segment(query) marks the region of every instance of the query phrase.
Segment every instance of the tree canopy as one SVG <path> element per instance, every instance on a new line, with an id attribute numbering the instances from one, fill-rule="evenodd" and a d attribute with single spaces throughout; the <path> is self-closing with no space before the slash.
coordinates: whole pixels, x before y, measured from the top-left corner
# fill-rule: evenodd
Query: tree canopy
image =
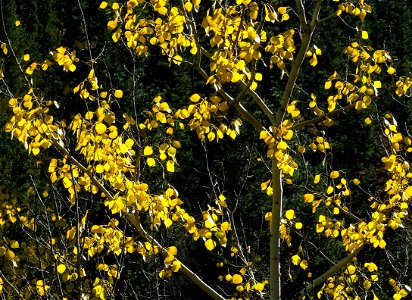
<path id="1" fill-rule="evenodd" d="M 409 210 L 412 193 L 410 157 L 412 150 L 411 126 L 409 34 L 410 12 L 406 1 L 368 1 L 364 0 L 268 1 L 234 0 L 227 1 L 173 0 L 85 1 L 36 1 L 0 0 L 1 18 L 0 48 L 1 136 L 1 165 L 5 171 L 0 181 L 0 262 L 0 296 L 6 299 L 130 299 L 211 299 L 403 299 L 411 292 L 410 250 L 412 243 Z"/>

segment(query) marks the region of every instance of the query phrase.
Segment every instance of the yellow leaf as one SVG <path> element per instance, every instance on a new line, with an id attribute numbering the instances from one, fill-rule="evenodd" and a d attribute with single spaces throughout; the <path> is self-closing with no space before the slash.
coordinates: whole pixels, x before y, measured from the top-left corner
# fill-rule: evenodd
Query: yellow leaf
<path id="1" fill-rule="evenodd" d="M 174 260 L 172 264 L 172 267 L 171 268 L 173 272 L 178 272 L 181 267 L 181 263 L 177 260 Z"/>
<path id="2" fill-rule="evenodd" d="M 254 288 L 255 290 L 260 292 L 263 291 L 264 287 L 264 284 L 262 283 L 257 283 L 253 286 L 253 290 Z"/>
<path id="3" fill-rule="evenodd" d="M 108 21 L 107 26 L 107 27 L 109 30 L 113 30 L 117 27 L 117 23 L 115 21 L 112 20 Z"/>
<path id="4" fill-rule="evenodd" d="M 406 197 L 411 198 L 412 196 L 412 186 L 408 186 L 404 192 Z"/>
<path id="5" fill-rule="evenodd" d="M 235 284 L 239 284 L 243 282 L 243 278 L 242 276 L 238 274 L 234 274 L 232 278 L 232 283 Z"/>
<path id="6" fill-rule="evenodd" d="M 101 9 L 105 9 L 107 6 L 108 5 L 106 1 L 102 1 L 99 7 Z"/>
<path id="7" fill-rule="evenodd" d="M 309 203 L 313 202 L 314 198 L 314 195 L 312 194 L 305 194 L 304 197 L 304 201 L 308 203 Z"/>
<path id="8" fill-rule="evenodd" d="M 85 119 L 88 120 L 89 120 L 93 119 L 94 113 L 90 111 L 88 111 L 85 115 Z"/>
<path id="9" fill-rule="evenodd" d="M 306 270 L 308 266 L 308 261 L 306 260 L 302 260 L 299 265 L 303 270 Z"/>
<path id="10" fill-rule="evenodd" d="M 363 283 L 363 287 L 367 290 L 369 290 L 371 287 L 371 282 L 369 280 L 365 280 Z"/>
<path id="11" fill-rule="evenodd" d="M 174 246 L 172 246 L 168 248 L 167 252 L 168 256 L 176 256 L 177 252 L 177 248 Z"/>
<path id="12" fill-rule="evenodd" d="M 256 41 L 258 43 L 260 42 L 260 38 L 258 34 L 256 32 L 253 27 L 249 27 L 248 32 L 248 38 L 253 41 Z"/>
<path id="13" fill-rule="evenodd" d="M 387 70 L 387 73 L 391 75 L 395 73 L 396 72 L 395 68 L 391 67 L 390 66 Z"/>
<path id="14" fill-rule="evenodd" d="M 287 210 L 285 213 L 286 218 L 290 220 L 294 219 L 296 217 L 295 214 L 294 210 Z"/>
<path id="15" fill-rule="evenodd" d="M 379 81 L 374 81 L 374 87 L 377 88 L 381 88 L 382 86 L 381 82 Z"/>
<path id="16" fill-rule="evenodd" d="M 129 149 L 133 147 L 134 143 L 135 142 L 131 139 L 127 139 L 125 142 L 125 144 Z"/>
<path id="17" fill-rule="evenodd" d="M 214 249 L 216 246 L 216 242 L 211 239 L 207 239 L 205 243 L 205 245 L 206 249 L 210 251 Z"/>
<path id="18" fill-rule="evenodd" d="M 193 102 L 198 102 L 200 99 L 201 98 L 199 94 L 195 93 L 197 94 L 193 94 L 189 99 Z"/>
<path id="19" fill-rule="evenodd" d="M 180 65 L 182 63 L 183 59 L 180 55 L 175 55 L 177 56 L 174 56 L 172 61 L 177 65 Z"/>
<path id="20" fill-rule="evenodd" d="M 174 172 L 175 170 L 174 166 L 174 162 L 172 160 L 168 160 L 166 165 L 167 167 L 167 171 L 170 172 Z"/>
<path id="21" fill-rule="evenodd" d="M 15 257 L 15 253 L 9 249 L 8 248 L 5 254 L 6 258 L 10 260 L 13 260 Z"/>
<path id="22" fill-rule="evenodd" d="M 356 110 L 360 110 L 365 107 L 364 103 L 361 101 L 357 101 L 355 104 L 355 108 Z"/>
<path id="23" fill-rule="evenodd" d="M 173 141 L 172 144 L 174 147 L 179 149 L 180 147 L 181 149 L 181 143 L 178 141 Z"/>
<path id="24" fill-rule="evenodd" d="M 165 15 L 167 12 L 167 8 L 163 6 L 159 8 L 158 11 L 161 15 Z"/>
<path id="25" fill-rule="evenodd" d="M 129 148 L 128 149 L 127 145 L 123 144 L 121 145 L 120 146 L 120 151 L 122 154 L 126 154 L 128 152 Z"/>
<path id="26" fill-rule="evenodd" d="M 332 171 L 330 174 L 330 178 L 333 179 L 335 179 L 339 177 L 339 171 Z"/>
<path id="27" fill-rule="evenodd" d="M 121 90 L 115 90 L 114 95 L 116 98 L 122 98 L 123 96 L 123 91 Z"/>
<path id="28" fill-rule="evenodd" d="M 11 248 L 14 249 L 15 249 L 19 248 L 19 244 L 18 241 L 13 240 L 10 245 Z"/>
<path id="29" fill-rule="evenodd" d="M 349 265 L 347 268 L 348 273 L 351 275 L 353 275 L 356 271 L 356 267 L 352 265 Z"/>
<path id="30" fill-rule="evenodd" d="M 371 274 L 371 279 L 374 283 L 375 282 L 379 280 L 379 276 L 377 274 L 373 274 L 372 276 Z"/>
<path id="31" fill-rule="evenodd" d="M 99 134 L 104 134 L 106 131 L 106 125 L 103 125 L 105 124 L 98 122 L 100 123 L 96 123 L 95 128 L 96 132 Z"/>
<path id="32" fill-rule="evenodd" d="M 72 186 L 72 182 L 68 177 L 64 177 L 63 180 L 63 184 L 66 189 L 70 188 Z"/>
<path id="33" fill-rule="evenodd" d="M 288 7 L 279 7 L 278 9 L 278 13 L 282 14 L 286 14 L 287 12 Z"/>
<path id="34" fill-rule="evenodd" d="M 156 163 L 155 159 L 151 158 L 147 158 L 147 165 L 148 163 L 149 167 L 152 167 L 156 165 Z"/>
<path id="35" fill-rule="evenodd" d="M 313 54 L 312 58 L 310 60 L 310 62 L 309 62 L 312 67 L 316 66 L 318 64 L 317 55 L 315 54 Z"/>
<path id="36" fill-rule="evenodd" d="M 288 147 L 287 143 L 283 141 L 279 142 L 277 145 L 277 149 L 282 150 L 286 150 Z"/>
<path id="37" fill-rule="evenodd" d="M 370 263 L 366 263 L 365 262 L 364 267 L 367 267 L 369 272 L 372 272 L 377 271 L 378 268 L 376 264 L 372 262 Z"/>
<path id="38" fill-rule="evenodd" d="M 186 11 L 191 12 L 191 11 L 193 7 L 192 3 L 189 1 L 187 2 L 186 2 L 184 6 Z"/>
<path id="39" fill-rule="evenodd" d="M 295 254 L 297 255 L 292 256 L 291 259 L 292 263 L 295 265 L 299 265 L 301 261 L 301 257 L 300 259 L 299 255 Z"/>
<path id="40" fill-rule="evenodd" d="M 255 80 L 257 81 L 261 81 L 263 78 L 262 73 L 256 73 L 255 76 Z"/>
<path id="41" fill-rule="evenodd" d="M 334 190 L 332 186 L 328 186 L 327 191 L 328 196 L 329 194 L 333 193 Z"/>
<path id="42" fill-rule="evenodd" d="M 100 174 L 104 172 L 105 170 L 104 171 L 104 166 L 100 164 L 99 163 L 96 167 L 96 173 Z"/>
<path id="43" fill-rule="evenodd" d="M 153 153 L 153 148 L 150 146 L 146 146 L 144 149 L 144 155 L 147 156 L 152 155 Z"/>
<path id="44" fill-rule="evenodd" d="M 171 146 L 167 149 L 167 151 L 168 155 L 172 157 L 174 157 L 176 154 L 176 148 L 175 148 Z"/>
<path id="45" fill-rule="evenodd" d="M 7 44 L 3 43 L 2 42 L 1 46 L 0 46 L 5 56 L 6 54 L 7 56 L 8 52 Z"/>
<path id="46" fill-rule="evenodd" d="M 63 264 L 59 264 L 57 267 L 57 269 L 58 273 L 63 274 L 66 270 L 66 266 Z"/>

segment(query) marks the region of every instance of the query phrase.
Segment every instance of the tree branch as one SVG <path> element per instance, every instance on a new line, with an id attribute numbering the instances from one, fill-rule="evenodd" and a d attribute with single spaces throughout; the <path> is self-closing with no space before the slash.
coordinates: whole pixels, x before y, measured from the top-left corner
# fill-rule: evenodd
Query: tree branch
<path id="1" fill-rule="evenodd" d="M 267 117 L 270 121 L 272 125 L 273 124 L 275 123 L 275 118 L 274 114 L 269 108 L 263 100 L 256 92 L 249 88 L 251 87 L 243 81 L 241 81 L 241 83 L 245 92 L 249 94 L 252 98 L 258 105 L 259 107 Z"/>
<path id="2" fill-rule="evenodd" d="M 322 25 L 324 23 L 330 20 L 331 19 L 333 19 L 337 17 L 336 13 L 334 13 L 330 15 L 317 21 L 316 24 L 316 26 Z"/>
<path id="3" fill-rule="evenodd" d="M 300 293 L 299 299 L 302 299 L 315 288 L 329 278 L 338 272 L 343 268 L 361 251 L 364 246 L 364 244 L 363 243 L 360 247 L 355 250 L 350 254 L 335 264 L 335 265 L 330 268 L 323 274 L 315 279 L 304 288 Z"/>
<path id="4" fill-rule="evenodd" d="M 7 279 L 4 275 L 2 271 L 0 271 L 0 277 L 3 281 L 4 282 L 13 289 L 16 294 L 17 294 L 18 298 L 25 299 L 27 298 L 25 297 L 21 294 L 20 293 L 18 289 L 9 281 Z"/>
<path id="5" fill-rule="evenodd" d="M 340 211 L 341 212 L 346 215 L 358 221 L 359 222 L 360 222 L 364 221 L 352 213 L 346 210 L 339 204 L 335 201 L 334 200 L 334 205 L 336 205 Z"/>
<path id="6" fill-rule="evenodd" d="M 323 0 L 317 0 L 313 13 L 312 18 L 310 25 L 311 32 L 312 31 L 316 28 L 317 24 L 318 26 L 318 21 L 320 10 L 321 9 Z"/>
<path id="7" fill-rule="evenodd" d="M 292 64 L 292 66 L 286 86 L 283 93 L 279 108 L 276 115 L 276 121 L 275 126 L 279 126 L 283 119 L 284 115 L 295 85 L 299 74 L 299 72 L 307 52 L 312 36 L 315 26 L 313 28 L 306 23 L 306 19 L 303 5 L 302 0 L 296 0 L 296 4 L 298 8 L 300 19 L 305 24 L 301 24 L 303 31 L 303 36 L 302 43 L 300 47 L 299 51 L 295 59 Z M 318 2 L 322 2 L 322 0 L 318 0 Z"/>
<path id="8" fill-rule="evenodd" d="M 272 162 L 272 187 L 273 191 L 272 198 L 272 219 L 270 225 L 270 282 L 271 300 L 281 300 L 281 285 L 280 262 L 280 223 L 282 211 L 283 191 L 282 178 L 282 174 L 281 170 L 277 167 L 277 159 L 273 157 Z"/>
<path id="9" fill-rule="evenodd" d="M 227 101 L 232 105 L 234 106 L 236 110 L 240 113 L 243 118 L 250 123 L 256 128 L 258 132 L 264 131 L 266 130 L 260 122 L 251 114 L 245 109 L 241 103 L 237 101 L 231 96 L 224 91 L 222 87 L 215 85 L 217 92 Z M 195 68 L 204 79 L 207 80 L 208 76 L 204 70 L 199 66 L 194 65 Z"/>
<path id="10" fill-rule="evenodd" d="M 219 294 L 213 289 L 209 286 L 202 280 L 192 271 L 187 267 L 179 260 L 181 267 L 179 270 L 185 277 L 189 279 L 195 284 L 199 287 L 205 292 L 213 299 L 220 300 L 226 299 Z M 155 239 L 148 233 L 144 229 L 141 224 L 139 214 L 137 209 L 134 214 L 127 214 L 126 217 L 129 221 L 137 230 L 142 237 L 147 241 L 153 244 L 161 249 L 163 255 L 167 257 L 167 250 Z"/>
<path id="11" fill-rule="evenodd" d="M 92 172 L 85 167 L 69 153 L 70 152 L 55 139 L 51 139 L 53 145 L 72 161 L 76 166 L 90 177 L 92 181 L 99 189 L 103 193 L 111 200 L 115 200 L 111 194 L 103 185 L 92 173 Z M 181 265 L 180 272 L 187 278 L 195 284 L 201 289 L 214 299 L 218 300 L 222 300 L 226 299 L 223 297 L 201 279 L 192 271 L 187 267 L 180 261 L 176 259 Z M 154 244 L 161 249 L 164 256 L 167 252 L 163 246 L 153 238 L 150 234 L 145 231 L 140 222 L 137 210 L 134 214 L 126 213 L 125 216 L 129 222 L 133 225 L 141 236 L 147 241 Z"/>
<path id="12" fill-rule="evenodd" d="M 351 109 L 355 107 L 355 104 L 351 104 L 344 107 L 335 110 L 313 119 L 301 122 L 291 127 L 291 130 L 302 130 L 304 127 L 318 123 L 323 120 L 331 116 L 341 113 L 345 113 L 346 111 Z"/>
<path id="13" fill-rule="evenodd" d="M 280 257 L 280 221 L 282 212 L 283 192 L 282 172 L 277 165 L 277 158 L 272 158 L 272 186 L 273 190 L 272 201 L 272 222 L 270 228 L 270 282 L 271 300 L 277 300 L 281 299 Z M 311 24 L 307 24 L 305 10 L 302 0 L 296 0 L 296 4 L 303 33 L 302 43 L 298 53 L 293 63 L 285 89 L 280 102 L 280 107 L 277 111 L 275 121 L 272 125 L 276 127 L 280 126 L 286 113 L 286 109 L 290 100 L 294 88 L 302 65 L 309 47 L 316 23 L 322 2 L 322 0 L 317 1 L 313 14 Z"/>

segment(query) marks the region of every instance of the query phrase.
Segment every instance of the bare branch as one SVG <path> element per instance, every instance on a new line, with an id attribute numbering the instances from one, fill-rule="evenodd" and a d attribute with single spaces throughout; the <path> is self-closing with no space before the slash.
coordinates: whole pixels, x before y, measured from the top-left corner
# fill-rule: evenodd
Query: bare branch
<path id="1" fill-rule="evenodd" d="M 335 18 L 337 17 L 336 13 L 334 13 L 330 15 L 317 21 L 316 24 L 316 26 L 322 25 L 323 24 L 330 20 Z"/>
<path id="2" fill-rule="evenodd" d="M 4 275 L 2 271 L 0 271 L 0 277 L 8 286 L 12 288 L 18 297 L 22 299 L 26 299 L 26 297 L 25 297 L 21 294 L 20 293 L 18 289 L 9 281 L 7 279 Z"/>
<path id="3" fill-rule="evenodd" d="M 337 114 L 344 113 L 349 110 L 355 107 L 355 104 L 351 104 L 344 107 L 335 110 L 313 119 L 301 122 L 293 126 L 292 126 L 291 130 L 301 130 L 305 127 L 307 126 L 316 124 L 322 121 L 327 118 Z"/>
<path id="4" fill-rule="evenodd" d="M 311 30 L 314 30 L 318 23 L 318 19 L 323 0 L 317 0 L 313 13 L 312 18 L 310 25 Z"/>
<path id="5" fill-rule="evenodd" d="M 241 85 L 242 85 L 245 92 L 249 94 L 252 98 L 258 105 L 259 107 L 267 117 L 270 121 L 272 125 L 273 124 L 275 123 L 275 119 L 274 114 L 269 108 L 263 100 L 256 92 L 251 89 L 250 88 L 248 84 L 247 84 L 243 81 L 241 81 Z"/>
<path id="6" fill-rule="evenodd" d="M 334 205 L 336 205 L 340 211 L 341 212 L 346 215 L 358 221 L 359 222 L 360 222 L 364 221 L 352 213 L 346 210 L 339 204 L 338 204 L 335 200 Z"/>

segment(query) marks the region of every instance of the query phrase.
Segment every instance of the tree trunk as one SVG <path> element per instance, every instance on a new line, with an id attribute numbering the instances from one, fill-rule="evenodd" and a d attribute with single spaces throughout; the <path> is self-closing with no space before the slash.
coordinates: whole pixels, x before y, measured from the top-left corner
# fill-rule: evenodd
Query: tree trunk
<path id="1" fill-rule="evenodd" d="M 282 207 L 283 192 L 282 179 L 282 174 L 281 170 L 277 166 L 277 159 L 273 157 L 272 162 L 272 186 L 273 190 L 272 201 L 272 220 L 270 224 L 270 286 L 271 300 L 277 300 L 281 299 L 281 287 L 280 264 L 280 230 L 279 230 Z"/>

